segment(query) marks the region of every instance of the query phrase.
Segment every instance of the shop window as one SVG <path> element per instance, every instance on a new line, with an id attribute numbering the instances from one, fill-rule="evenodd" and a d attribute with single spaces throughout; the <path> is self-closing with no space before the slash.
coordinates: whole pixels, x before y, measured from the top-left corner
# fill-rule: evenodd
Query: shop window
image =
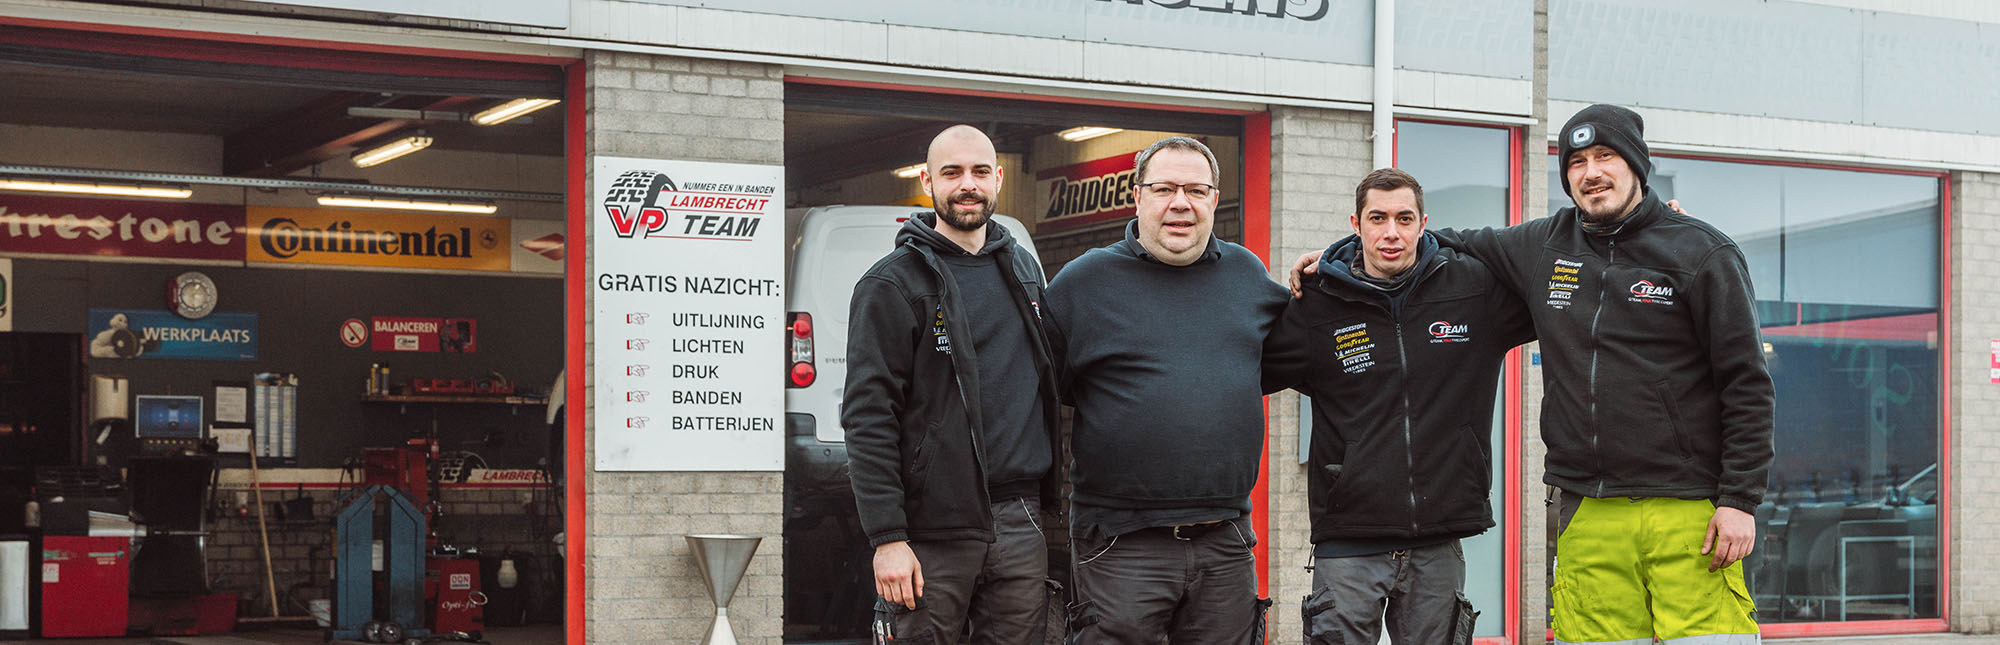
<path id="1" fill-rule="evenodd" d="M 1397 166 L 1414 176 L 1424 188 L 1428 229 L 1501 227 L 1509 224 L 1509 157 L 1514 154 L 1508 129 L 1409 121 L 1397 123 Z M 1506 605 L 1505 528 L 1519 511 L 1504 504 L 1504 466 L 1515 450 L 1505 439 L 1505 400 L 1497 400 L 1489 431 L 1494 450 L 1490 469 L 1496 527 L 1462 542 L 1466 560 L 1466 595 L 1481 612 L 1474 634 L 1483 637 L 1504 636 L 1503 618 L 1513 612 Z M 1495 397 L 1505 397 L 1505 387 Z"/>
<path id="2" fill-rule="evenodd" d="M 1939 618 L 1941 406 L 1940 262 L 1941 182 L 1937 176 L 1745 163 L 1657 156 L 1649 185 L 1663 199 L 1678 199 L 1689 212 L 1735 239 L 1750 264 L 1767 359 L 1776 389 L 1775 457 L 1765 503 L 1757 510 L 1759 543 L 1744 565 L 1763 624 Z M 1572 203 L 1560 193 L 1559 166 L 1551 156 L 1551 213 Z"/>

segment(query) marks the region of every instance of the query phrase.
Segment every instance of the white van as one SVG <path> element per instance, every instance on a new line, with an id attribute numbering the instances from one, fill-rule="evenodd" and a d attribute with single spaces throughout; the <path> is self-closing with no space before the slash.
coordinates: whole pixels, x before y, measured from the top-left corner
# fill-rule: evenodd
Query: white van
<path id="1" fill-rule="evenodd" d="M 788 291 L 786 388 L 786 462 L 784 478 L 785 522 L 783 532 L 785 642 L 792 645 L 866 642 L 873 603 L 872 554 L 858 521 L 848 477 L 844 429 L 838 424 L 845 379 L 850 300 L 861 274 L 894 249 L 896 235 L 906 221 L 929 210 L 911 206 L 834 206 L 788 210 L 787 230 L 793 232 L 787 250 Z M 1011 217 L 996 214 L 993 220 L 1003 226 L 1032 257 L 1040 258 L 1023 224 Z"/>

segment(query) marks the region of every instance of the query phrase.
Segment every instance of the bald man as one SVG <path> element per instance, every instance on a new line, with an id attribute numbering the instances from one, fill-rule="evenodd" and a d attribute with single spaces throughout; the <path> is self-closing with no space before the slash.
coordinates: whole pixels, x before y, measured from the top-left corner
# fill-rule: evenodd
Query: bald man
<path id="1" fill-rule="evenodd" d="M 852 484 L 863 528 L 875 550 L 876 642 L 1040 644 L 1047 615 L 1047 557 L 1041 526 L 1061 501 L 1054 459 L 1057 454 L 1055 380 L 1041 318 L 1044 278 L 1037 261 L 991 220 L 1003 176 L 992 141 L 976 128 L 959 124 L 932 140 L 921 182 L 935 210 L 911 217 L 896 236 L 896 248 L 862 275 L 853 292 L 843 413 Z"/>

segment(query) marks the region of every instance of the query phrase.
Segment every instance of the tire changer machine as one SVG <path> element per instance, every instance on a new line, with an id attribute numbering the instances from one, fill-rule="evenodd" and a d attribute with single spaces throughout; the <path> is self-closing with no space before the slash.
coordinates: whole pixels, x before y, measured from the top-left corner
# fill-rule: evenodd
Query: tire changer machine
<path id="1" fill-rule="evenodd" d="M 478 608 L 485 598 L 478 590 L 477 560 L 426 557 L 427 552 L 444 553 L 431 527 L 440 507 L 435 500 L 439 479 L 436 469 L 437 443 L 434 438 L 414 438 L 402 447 L 364 449 L 364 482 L 336 499 L 334 600 L 327 639 L 413 645 L 443 641 L 483 643 Z M 378 540 L 381 572 L 375 572 Z"/>

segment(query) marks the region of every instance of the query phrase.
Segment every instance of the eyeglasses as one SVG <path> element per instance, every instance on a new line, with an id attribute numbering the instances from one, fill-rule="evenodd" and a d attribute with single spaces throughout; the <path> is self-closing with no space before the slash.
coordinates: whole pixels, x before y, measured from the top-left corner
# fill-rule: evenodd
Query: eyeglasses
<path id="1" fill-rule="evenodd" d="M 1220 190 L 1216 186 L 1204 183 L 1197 183 L 1179 184 L 1171 182 L 1150 182 L 1139 185 L 1140 189 L 1155 198 L 1162 199 L 1171 199 L 1176 192 L 1184 192 L 1191 200 L 1205 200 L 1216 194 Z"/>

